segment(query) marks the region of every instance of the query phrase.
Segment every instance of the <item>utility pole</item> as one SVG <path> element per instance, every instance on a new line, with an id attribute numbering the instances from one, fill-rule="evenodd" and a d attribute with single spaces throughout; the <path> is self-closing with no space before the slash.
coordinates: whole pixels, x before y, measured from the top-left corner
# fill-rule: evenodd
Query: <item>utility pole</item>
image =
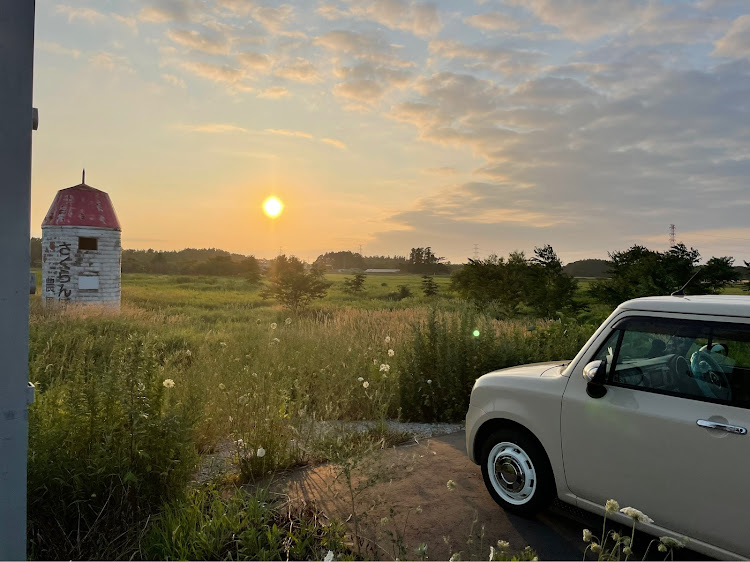
<path id="1" fill-rule="evenodd" d="M 674 247 L 676 243 L 675 229 L 675 225 L 674 224 L 670 224 L 669 233 L 669 242 L 670 248 Z"/>
<path id="2" fill-rule="evenodd" d="M 0 2 L 0 129 L 0 169 L 3 175 L 0 185 L 0 236 L 5 248 L 0 254 L 0 404 L 0 560 L 26 560 L 28 409 L 33 390 L 28 381 L 30 203 L 32 130 L 37 125 L 32 103 L 34 29 L 35 4 L 33 0 L 11 0 Z"/>

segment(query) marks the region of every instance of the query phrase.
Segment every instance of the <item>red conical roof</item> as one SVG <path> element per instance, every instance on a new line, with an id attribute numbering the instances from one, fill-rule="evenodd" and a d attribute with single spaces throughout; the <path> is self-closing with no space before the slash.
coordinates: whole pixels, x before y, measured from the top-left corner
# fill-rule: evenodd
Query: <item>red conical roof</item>
<path id="1" fill-rule="evenodd" d="M 107 193 L 82 183 L 75 186 L 59 190 L 41 226 L 80 226 L 97 227 L 121 230 L 113 205 Z"/>

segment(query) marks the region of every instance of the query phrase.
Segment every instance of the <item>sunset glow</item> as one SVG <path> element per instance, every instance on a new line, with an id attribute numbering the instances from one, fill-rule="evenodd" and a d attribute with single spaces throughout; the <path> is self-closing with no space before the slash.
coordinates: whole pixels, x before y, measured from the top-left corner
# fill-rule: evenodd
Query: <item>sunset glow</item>
<path id="1" fill-rule="evenodd" d="M 263 206 L 264 211 L 266 215 L 272 218 L 278 217 L 281 213 L 283 209 L 283 204 L 278 198 L 274 197 L 269 197 L 264 201 Z"/>

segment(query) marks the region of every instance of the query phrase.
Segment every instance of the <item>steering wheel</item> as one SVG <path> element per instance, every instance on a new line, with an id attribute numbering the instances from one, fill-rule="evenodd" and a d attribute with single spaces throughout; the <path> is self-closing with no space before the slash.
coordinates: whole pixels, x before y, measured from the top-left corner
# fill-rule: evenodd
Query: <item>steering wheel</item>
<path id="1" fill-rule="evenodd" d="M 731 398 L 731 389 L 728 378 L 716 360 L 712 358 L 710 354 L 704 351 L 696 351 L 691 357 L 690 366 L 693 378 L 707 397 L 728 400 Z"/>

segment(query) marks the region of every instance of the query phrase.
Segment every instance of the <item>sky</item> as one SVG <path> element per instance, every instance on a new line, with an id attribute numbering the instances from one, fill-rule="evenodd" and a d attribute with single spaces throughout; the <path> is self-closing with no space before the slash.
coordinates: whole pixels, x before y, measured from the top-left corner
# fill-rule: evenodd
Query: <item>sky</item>
<path id="1" fill-rule="evenodd" d="M 666 251 L 670 224 L 676 224 L 677 240 L 698 249 L 704 257 L 727 255 L 750 261 L 750 1 L 572 0 L 314 0 L 279 2 L 244 0 L 37 0 L 34 101 L 41 122 L 34 136 L 32 182 L 32 235 L 40 236 L 42 220 L 57 190 L 80 183 L 81 169 L 86 167 L 86 183 L 109 193 L 123 227 L 123 248 L 166 250 L 209 246 L 264 258 L 286 253 L 310 260 L 327 251 L 350 250 L 369 255 L 408 255 L 410 248 L 427 246 L 454 263 L 551 244 L 565 262 L 597 257 L 638 244 Z M 262 214 L 262 202 L 272 194 L 284 201 L 284 212 L 274 220 Z"/>

